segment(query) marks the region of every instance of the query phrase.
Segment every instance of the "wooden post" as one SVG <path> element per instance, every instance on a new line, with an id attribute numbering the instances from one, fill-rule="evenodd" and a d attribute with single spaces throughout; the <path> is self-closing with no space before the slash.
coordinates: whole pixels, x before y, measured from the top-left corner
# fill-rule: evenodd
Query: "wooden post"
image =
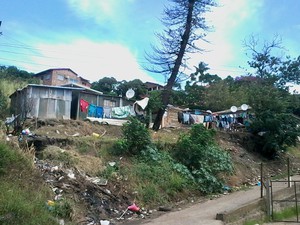
<path id="1" fill-rule="evenodd" d="M 260 172 L 260 180 L 261 188 L 260 186 L 261 192 L 261 198 L 263 198 L 263 190 L 264 186 L 263 188 L 264 184 L 263 181 L 264 183 L 263 178 L 263 163 L 261 163 L 260 170 L 261 174 Z"/>
<path id="2" fill-rule="evenodd" d="M 269 179 L 267 180 L 266 181 L 266 200 L 267 212 L 267 216 L 270 221 L 272 215 L 271 208 L 271 204 L 272 204 L 270 188 L 270 183 Z"/>
<path id="3" fill-rule="evenodd" d="M 288 174 L 288 187 L 291 187 L 290 181 L 291 183 L 290 176 L 290 160 L 291 159 L 287 158 L 287 168 L 288 172 L 287 170 Z"/>

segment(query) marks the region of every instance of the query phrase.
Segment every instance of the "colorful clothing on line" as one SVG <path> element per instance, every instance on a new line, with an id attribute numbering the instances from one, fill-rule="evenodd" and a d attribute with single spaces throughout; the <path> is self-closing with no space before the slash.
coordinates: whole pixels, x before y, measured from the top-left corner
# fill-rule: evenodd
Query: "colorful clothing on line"
<path id="1" fill-rule="evenodd" d="M 92 104 L 90 104 L 88 110 L 88 116 L 91 117 L 96 117 L 96 107 L 97 109 L 96 105 Z"/>
<path id="2" fill-rule="evenodd" d="M 103 107 L 99 106 L 97 106 L 96 111 L 96 117 L 99 118 L 103 118 Z"/>
<path id="3" fill-rule="evenodd" d="M 82 112 L 87 113 L 89 105 L 89 103 L 83 99 L 80 99 L 80 108 Z"/>

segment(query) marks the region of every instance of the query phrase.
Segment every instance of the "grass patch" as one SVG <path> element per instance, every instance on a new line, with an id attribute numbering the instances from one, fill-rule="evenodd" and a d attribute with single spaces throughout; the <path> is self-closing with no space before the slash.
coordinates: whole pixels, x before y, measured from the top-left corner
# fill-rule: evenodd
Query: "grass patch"
<path id="1" fill-rule="evenodd" d="M 19 185 L 15 182 L 0 182 L 0 224 L 6 225 L 14 225 L 12 224 L 21 225 L 37 225 L 42 224 L 44 225 L 57 224 L 56 220 L 51 214 L 46 207 L 45 200 L 46 198 L 45 193 L 40 190 L 36 191 L 36 187 L 29 187 L 18 181 Z M 21 189 L 18 185 L 23 186 Z"/>
<path id="2" fill-rule="evenodd" d="M 46 202 L 51 196 L 50 191 L 47 187 L 43 185 L 43 182 L 40 176 L 34 169 L 32 161 L 32 158 L 28 157 L 28 154 L 16 149 L 14 149 L 2 142 L 0 142 L 0 166 L 1 170 L 0 179 L 1 179 L 0 186 L 0 224 L 7 225 L 41 225 L 39 224 L 47 225 L 58 224 L 56 219 L 46 207 Z"/>
<path id="3" fill-rule="evenodd" d="M 194 181 L 178 171 L 174 167 L 174 163 L 172 163 L 168 157 L 161 157 L 158 161 L 142 158 L 124 158 L 116 160 L 114 165 L 106 165 L 105 169 L 98 173 L 97 176 L 108 179 L 112 182 L 121 183 L 126 186 L 126 188 L 134 193 L 134 200 L 139 203 L 140 206 L 144 206 L 148 208 L 154 206 L 175 202 L 180 199 L 184 199 L 191 193 L 195 193 L 196 187 Z"/>
<path id="4" fill-rule="evenodd" d="M 283 221 L 283 220 L 292 218 L 297 216 L 297 212 L 296 207 L 289 207 L 287 208 L 286 208 L 281 211 L 277 212 L 273 212 L 273 220 L 276 221 Z M 300 210 L 298 207 L 298 214 Z"/>

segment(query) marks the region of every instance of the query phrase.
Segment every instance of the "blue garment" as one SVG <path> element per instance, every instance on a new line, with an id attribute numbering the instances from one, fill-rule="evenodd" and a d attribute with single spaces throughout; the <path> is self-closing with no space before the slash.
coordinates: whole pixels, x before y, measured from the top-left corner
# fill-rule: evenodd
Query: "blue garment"
<path id="1" fill-rule="evenodd" d="M 99 118 L 103 118 L 103 107 L 99 106 L 97 106 L 96 111 L 96 117 Z"/>
<path id="2" fill-rule="evenodd" d="M 204 120 L 204 122 L 212 122 L 212 116 L 210 115 L 205 115 Z"/>
<path id="3" fill-rule="evenodd" d="M 92 104 L 90 104 L 88 110 L 88 116 L 91 117 L 96 117 L 96 105 Z"/>

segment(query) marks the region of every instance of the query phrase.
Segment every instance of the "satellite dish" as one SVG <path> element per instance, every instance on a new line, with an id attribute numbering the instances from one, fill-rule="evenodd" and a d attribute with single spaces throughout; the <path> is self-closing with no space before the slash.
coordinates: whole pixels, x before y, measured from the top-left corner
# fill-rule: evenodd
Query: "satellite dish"
<path id="1" fill-rule="evenodd" d="M 248 105 L 246 104 L 242 104 L 241 107 L 242 110 L 246 111 L 248 109 Z"/>
<path id="2" fill-rule="evenodd" d="M 129 89 L 128 91 L 127 89 L 126 96 L 129 100 L 131 98 L 135 95 L 135 91 L 133 89 Z"/>
<path id="3" fill-rule="evenodd" d="M 237 107 L 235 106 L 233 106 L 230 108 L 231 112 L 236 112 L 237 111 Z"/>

